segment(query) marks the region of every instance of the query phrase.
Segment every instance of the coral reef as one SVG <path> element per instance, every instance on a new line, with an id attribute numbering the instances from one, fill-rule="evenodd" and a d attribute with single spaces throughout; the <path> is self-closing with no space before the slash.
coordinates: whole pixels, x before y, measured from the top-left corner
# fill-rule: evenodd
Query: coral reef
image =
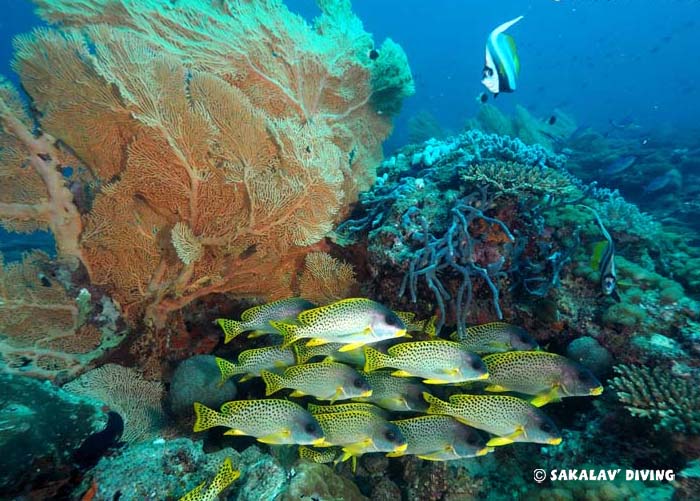
<path id="1" fill-rule="evenodd" d="M 164 7 L 158 1 L 110 0 L 37 0 L 39 16 L 56 26 L 16 38 L 14 66 L 31 101 L 31 115 L 8 83 L 0 85 L 0 166 L 5 183 L 0 204 L 1 225 L 13 231 L 52 230 L 60 256 L 81 262 L 91 282 L 110 294 L 130 323 L 182 331 L 181 310 L 192 302 L 218 292 L 233 298 L 278 298 L 292 293 L 307 252 L 324 248 L 321 241 L 363 189 L 373 182 L 375 165 L 382 159 L 381 144 L 391 130 L 391 116 L 399 111 L 402 100 L 414 90 L 404 51 L 390 39 L 383 42 L 378 60 L 369 59 L 366 49 L 374 44 L 347 1 L 320 1 L 321 14 L 312 26 L 277 0 L 230 2 L 183 1 Z M 160 357 L 167 348 L 159 346 L 151 353 L 138 356 Z"/>
<path id="2" fill-rule="evenodd" d="M 120 414 L 124 422 L 124 431 L 122 439 L 127 442 L 137 442 L 151 438 L 158 433 L 163 424 L 162 400 L 165 394 L 162 383 L 144 380 L 142 375 L 134 369 L 114 364 L 107 364 L 91 370 L 63 386 L 66 391 L 101 401 Z"/>
<path id="3" fill-rule="evenodd" d="M 3 372 L 20 374 L 48 379 L 66 378 L 74 375 L 124 339 L 124 333 L 117 328 L 116 313 L 110 300 L 103 296 L 102 301 L 97 302 L 86 288 L 77 289 L 64 279 L 70 272 L 70 265 L 52 262 L 47 255 L 37 250 L 25 255 L 21 262 L 4 263 L 0 254 L 0 368 Z"/>
<path id="4" fill-rule="evenodd" d="M 12 494 L 15 490 L 33 482 L 44 487 L 41 493 L 36 493 L 36 499 L 47 499 L 56 493 L 63 483 L 67 481 L 75 467 L 76 456 L 90 437 L 104 430 L 108 423 L 108 416 L 99 403 L 67 392 L 53 386 L 47 382 L 40 382 L 27 377 L 0 373 L 0 384 L 2 388 L 0 395 L 0 489 L 4 497 Z"/>
<path id="5" fill-rule="evenodd" d="M 626 407 L 632 416 L 650 419 L 655 429 L 688 435 L 700 435 L 700 387 L 697 375 L 686 377 L 680 377 L 670 373 L 666 368 L 659 366 L 654 367 L 619 365 L 614 368 L 618 375 L 612 381 L 612 386 L 615 390 L 621 403 Z"/>

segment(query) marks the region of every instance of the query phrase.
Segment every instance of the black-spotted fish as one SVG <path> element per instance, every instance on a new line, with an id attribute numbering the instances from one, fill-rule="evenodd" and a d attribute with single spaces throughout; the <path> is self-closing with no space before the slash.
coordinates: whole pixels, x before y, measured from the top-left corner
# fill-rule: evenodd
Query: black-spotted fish
<path id="1" fill-rule="evenodd" d="M 405 323 L 408 333 L 421 333 L 426 334 L 430 337 L 436 337 L 437 335 L 436 329 L 437 315 L 421 320 L 414 318 L 417 316 L 412 312 L 398 312 L 397 310 L 396 315 Z"/>
<path id="2" fill-rule="evenodd" d="M 488 377 L 485 365 L 478 356 L 470 352 L 456 342 L 441 340 L 430 340 L 397 344 L 389 348 L 386 354 L 367 346 L 365 350 L 365 372 L 369 372 L 386 367 L 398 369 L 391 374 L 398 377 L 421 377 L 426 384 L 445 384 L 484 379 Z"/>
<path id="3" fill-rule="evenodd" d="M 424 397 L 430 405 L 426 413 L 448 415 L 469 426 L 483 430 L 496 436 L 488 441 L 486 445 L 490 447 L 505 445 L 515 442 L 528 442 L 557 445 L 561 442 L 562 438 L 560 432 L 550 418 L 539 409 L 526 401 L 515 397 L 499 395 L 452 395 L 447 403 L 429 394 L 425 394 Z"/>
<path id="4" fill-rule="evenodd" d="M 314 415 L 319 414 L 334 413 L 354 411 L 358 411 L 369 412 L 385 419 L 389 417 L 387 411 L 372 404 L 352 402 L 353 403 L 348 403 L 329 405 L 308 404 L 306 409 Z"/>
<path id="5" fill-rule="evenodd" d="M 320 424 L 325 440 L 323 446 L 330 446 L 337 445 L 343 448 L 343 462 L 351 457 L 355 458 L 365 453 L 378 452 L 402 452 L 408 447 L 405 439 L 396 425 L 371 412 L 357 411 L 348 411 L 346 412 L 318 414 L 314 416 Z"/>
<path id="6" fill-rule="evenodd" d="M 502 92 L 515 92 L 520 69 L 520 62 L 514 38 L 504 32 L 510 27 L 521 20 L 524 16 L 520 16 L 500 25 L 490 33 L 487 39 L 485 54 L 485 63 L 482 73 L 482 83 L 492 93 L 496 96 Z"/>
<path id="7" fill-rule="evenodd" d="M 371 403 L 388 410 L 400 412 L 424 412 L 428 406 L 423 397 L 423 393 L 427 391 L 427 387 L 421 383 L 402 377 L 395 377 L 391 375 L 392 371 L 379 370 L 368 373 L 363 373 L 369 384 L 372 389 L 372 395 L 368 397 L 354 398 L 355 401 Z"/>
<path id="8" fill-rule="evenodd" d="M 322 431 L 317 420 L 306 410 L 294 402 L 276 399 L 265 399 L 261 400 L 244 400 L 227 402 L 221 408 L 220 413 L 197 402 L 194 405 L 196 419 L 193 431 L 198 432 L 219 426 L 230 428 L 224 435 L 245 435 L 252 436 L 262 443 L 275 444 L 319 445 L 324 443 Z"/>
<path id="9" fill-rule="evenodd" d="M 471 326 L 465 329 L 465 338 L 460 341 L 457 330 L 450 335 L 450 339 L 458 342 L 468 350 L 477 353 L 492 353 L 517 350 L 534 350 L 538 348 L 537 342 L 523 328 L 503 322 L 493 322 L 484 324 Z"/>
<path id="10" fill-rule="evenodd" d="M 206 481 L 201 483 L 178 500 L 180 501 L 214 501 L 219 499 L 219 495 L 240 476 L 240 471 L 233 469 L 231 458 L 226 458 L 220 467 L 217 473 L 208 486 Z"/>
<path id="11" fill-rule="evenodd" d="M 221 384 L 225 383 L 228 379 L 237 375 L 244 374 L 240 381 L 245 381 L 255 377 L 260 377 L 262 370 L 273 371 L 279 371 L 296 364 L 296 359 L 294 351 L 290 348 L 283 348 L 280 346 L 269 346 L 267 347 L 257 348 L 244 351 L 239 354 L 236 364 L 222 358 L 216 357 L 216 361 L 221 373 Z"/>
<path id="12" fill-rule="evenodd" d="M 244 311 L 241 315 L 241 321 L 220 318 L 216 320 L 224 332 L 225 336 L 224 342 L 228 343 L 243 332 L 254 331 L 249 337 L 254 337 L 266 334 L 279 334 L 278 330 L 271 326 L 270 321 L 294 321 L 298 314 L 306 310 L 315 308 L 317 306 L 304 298 L 292 297 L 253 307 Z"/>
<path id="13" fill-rule="evenodd" d="M 310 339 L 306 346 L 314 346 L 330 343 L 340 343 L 345 344 L 339 351 L 349 351 L 368 344 L 406 335 L 406 327 L 396 314 L 381 304 L 367 298 L 349 298 L 332 303 L 328 305 L 304 311 L 297 316 L 297 324 L 273 321 L 271 325 L 280 331 L 284 336 L 284 346 L 288 346 L 301 339 Z"/>
<path id="14" fill-rule="evenodd" d="M 487 454 L 491 449 L 486 446 L 486 442 L 479 432 L 474 429 L 459 422 L 451 416 L 443 415 L 429 415 L 409 419 L 392 421 L 402 433 L 408 444 L 407 449 L 401 453 L 387 453 L 388 458 L 403 455 L 415 455 L 424 460 L 441 461 L 447 461 L 479 456 Z"/>
<path id="15" fill-rule="evenodd" d="M 305 446 L 300 446 L 298 452 L 300 458 L 315 463 L 326 464 L 338 461 L 342 458 L 343 452 L 341 447 L 314 448 Z"/>
<path id="16" fill-rule="evenodd" d="M 601 384 L 589 370 L 574 361 L 559 355 L 542 351 L 518 351 L 492 354 L 482 358 L 489 371 L 489 379 L 486 391 L 498 392 L 511 391 L 536 396 L 530 401 L 534 406 L 540 407 L 550 402 L 559 400 L 565 397 L 600 395 L 604 389 Z"/>
<path id="17" fill-rule="evenodd" d="M 281 375 L 276 374 L 263 370 L 261 375 L 266 385 L 266 397 L 284 388 L 293 389 L 292 397 L 299 397 L 307 395 L 313 396 L 320 400 L 328 400 L 332 402 L 371 395 L 372 390 L 366 379 L 357 371 L 351 367 L 344 364 L 333 362 L 323 362 L 298 365 L 290 367 Z"/>
<path id="18" fill-rule="evenodd" d="M 297 364 L 303 364 L 317 357 L 321 357 L 325 360 L 343 363 L 362 368 L 365 363 L 364 351 L 361 347 L 347 351 L 339 351 L 346 345 L 339 343 L 331 343 L 315 346 L 307 346 L 302 343 L 295 343 L 292 347 L 296 354 Z"/>

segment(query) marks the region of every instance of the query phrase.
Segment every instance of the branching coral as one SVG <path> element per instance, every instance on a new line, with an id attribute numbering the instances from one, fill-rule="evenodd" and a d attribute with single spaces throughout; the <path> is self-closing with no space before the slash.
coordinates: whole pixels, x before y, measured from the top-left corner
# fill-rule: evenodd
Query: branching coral
<path id="1" fill-rule="evenodd" d="M 613 379 L 611 386 L 617 392 L 618 398 L 633 416 L 647 418 L 653 421 L 654 429 L 694 435 L 700 434 L 700 386 L 697 378 L 683 378 L 670 374 L 668 370 L 662 367 L 656 367 L 619 365 L 614 368 L 618 376 Z"/>
<path id="2" fill-rule="evenodd" d="M 374 166 L 381 158 L 381 143 L 391 129 L 391 116 L 414 87 L 404 53 L 399 46 L 387 39 L 376 62 L 366 54 L 374 44 L 346 0 L 323 0 L 313 28 L 277 0 L 212 1 L 186 0 L 166 5 L 156 0 L 37 0 L 39 14 L 61 29 L 40 29 L 17 39 L 14 65 L 37 113 L 32 119 L 24 112 L 17 95 L 4 84 L 0 96 L 0 119 L 4 130 L 0 171 L 5 185 L 0 214 L 7 228 L 29 230 L 48 227 L 54 232 L 62 254 L 75 256 L 83 262 L 93 283 L 104 287 L 122 308 L 128 319 L 163 327 L 171 314 L 208 293 L 227 293 L 235 297 L 277 298 L 291 293 L 305 256 L 330 231 L 360 190 L 368 188 L 374 178 Z M 71 166 L 71 179 L 60 173 Z M 43 134 L 33 135 L 36 124 Z"/>

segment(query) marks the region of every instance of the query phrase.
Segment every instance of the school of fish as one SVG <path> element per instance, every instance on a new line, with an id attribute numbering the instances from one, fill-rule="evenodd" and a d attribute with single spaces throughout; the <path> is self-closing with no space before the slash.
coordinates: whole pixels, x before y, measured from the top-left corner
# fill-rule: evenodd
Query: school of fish
<path id="1" fill-rule="evenodd" d="M 496 447 L 518 442 L 558 445 L 563 437 L 554 423 L 540 408 L 546 404 L 570 397 L 600 395 L 604 388 L 588 369 L 563 356 L 543 351 L 524 329 L 501 321 L 468 327 L 461 339 L 454 333 L 443 340 L 435 330 L 434 319 L 417 320 L 412 313 L 396 312 L 369 298 L 349 298 L 319 307 L 302 298 L 289 298 L 250 308 L 241 314 L 241 320 L 217 319 L 227 343 L 248 331 L 252 337 L 267 336 L 268 345 L 240 352 L 236 361 L 217 358 L 222 382 L 236 376 L 242 381 L 260 377 L 264 383 L 266 399 L 229 401 L 216 411 L 196 402 L 194 432 L 223 427 L 226 435 L 246 435 L 268 444 L 298 445 L 300 457 L 317 462 L 355 461 L 365 453 L 383 453 L 390 457 L 412 455 L 429 461 L 445 461 L 485 455 Z"/>

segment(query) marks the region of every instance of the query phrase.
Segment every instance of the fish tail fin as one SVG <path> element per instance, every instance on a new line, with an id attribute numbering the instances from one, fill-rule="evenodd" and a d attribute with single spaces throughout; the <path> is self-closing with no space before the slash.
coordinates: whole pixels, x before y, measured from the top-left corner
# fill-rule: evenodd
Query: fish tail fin
<path id="1" fill-rule="evenodd" d="M 216 321 L 222 329 L 225 336 L 224 343 L 228 343 L 231 341 L 243 332 L 244 332 L 244 327 L 242 322 L 230 319 L 218 318 Z"/>
<path id="2" fill-rule="evenodd" d="M 282 348 L 288 347 L 301 338 L 297 330 L 298 326 L 293 324 L 286 323 L 281 321 L 269 321 L 270 325 L 278 331 L 282 335 L 284 339 L 282 344 Z"/>
<path id="3" fill-rule="evenodd" d="M 233 469 L 231 458 L 227 457 L 222 464 L 214 478 L 213 478 L 208 490 L 212 491 L 218 495 L 231 484 L 240 477 L 240 471 Z"/>
<path id="4" fill-rule="evenodd" d="M 221 425 L 221 413 L 207 407 L 199 402 L 195 402 L 194 407 L 195 417 L 196 417 L 193 429 L 194 432 L 200 432 Z"/>
<path id="5" fill-rule="evenodd" d="M 436 328 L 438 317 L 437 315 L 433 315 L 428 319 L 426 320 L 425 331 L 426 334 L 431 337 L 437 337 L 437 332 Z"/>
<path id="6" fill-rule="evenodd" d="M 312 350 L 310 347 L 307 347 L 302 344 L 296 344 L 292 346 L 295 353 L 297 364 L 304 364 L 311 358 Z"/>
<path id="7" fill-rule="evenodd" d="M 280 390 L 284 387 L 284 381 L 283 377 L 277 374 L 267 371 L 261 371 L 261 376 L 266 386 L 266 396 L 269 396 Z"/>
<path id="8" fill-rule="evenodd" d="M 428 409 L 425 412 L 428 414 L 447 414 L 447 408 L 449 404 L 446 402 L 441 400 L 427 392 L 423 392 L 422 395 L 424 399 L 429 405 Z"/>
<path id="9" fill-rule="evenodd" d="M 370 372 L 387 366 L 385 362 L 388 357 L 383 353 L 369 346 L 365 346 L 364 349 L 365 357 L 365 361 L 364 372 Z"/>
<path id="10" fill-rule="evenodd" d="M 236 375 L 240 374 L 239 368 L 234 363 L 219 357 L 215 357 L 216 363 L 220 371 L 221 377 L 219 385 L 223 385 L 227 380 Z"/>

